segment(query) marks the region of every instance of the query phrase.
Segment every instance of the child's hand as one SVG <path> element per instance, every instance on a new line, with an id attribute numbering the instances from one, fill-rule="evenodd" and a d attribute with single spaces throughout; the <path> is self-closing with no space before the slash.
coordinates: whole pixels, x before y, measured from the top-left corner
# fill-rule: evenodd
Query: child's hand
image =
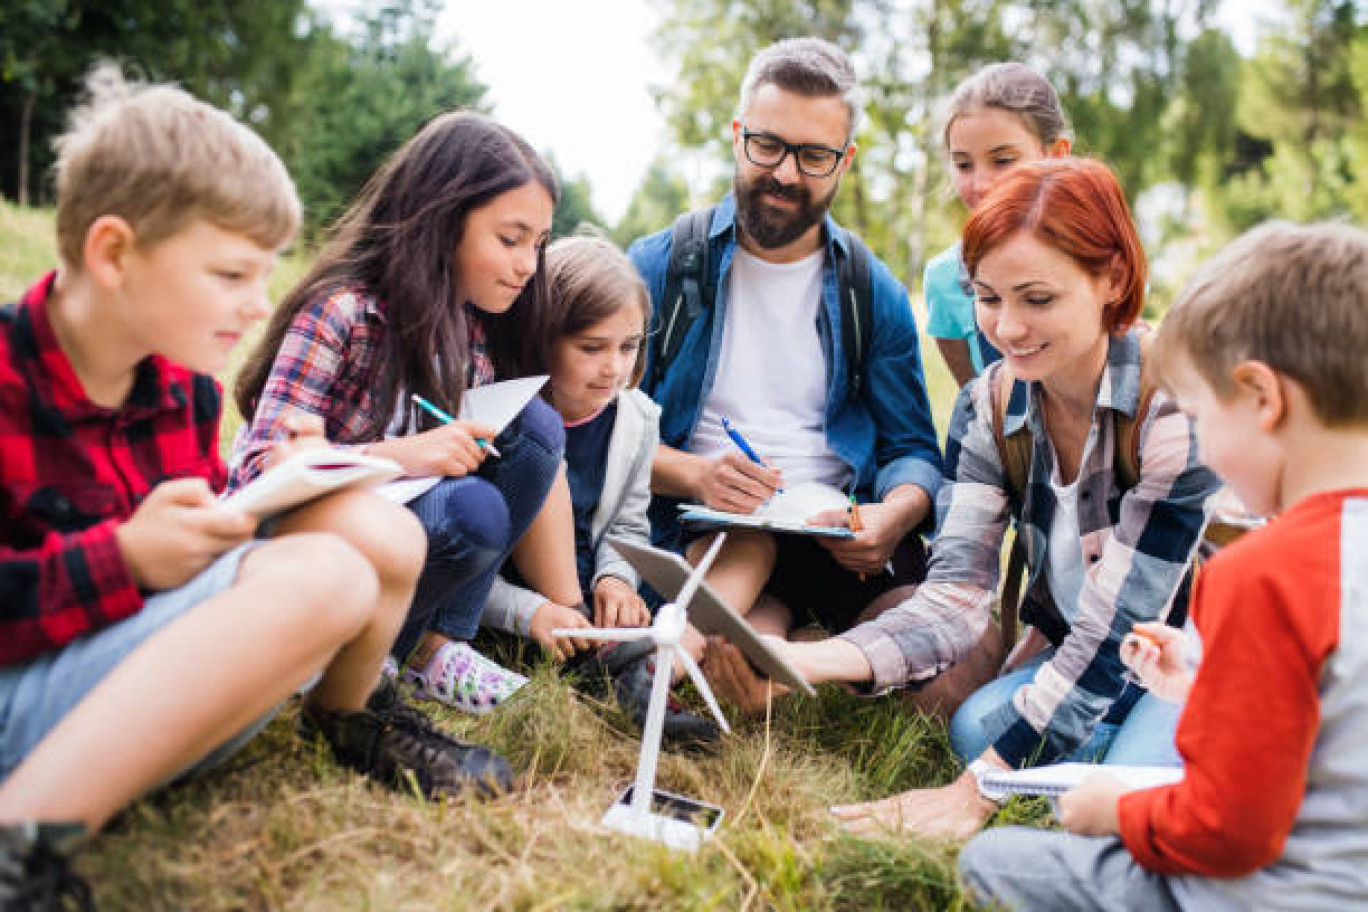
<path id="1" fill-rule="evenodd" d="M 595 627 L 629 627 L 650 625 L 651 619 L 644 601 L 628 583 L 616 576 L 604 575 L 595 585 L 593 593 Z"/>
<path id="2" fill-rule="evenodd" d="M 542 647 L 553 655 L 557 661 L 564 661 L 578 652 L 584 652 L 593 648 L 593 642 L 587 639 L 576 637 L 564 637 L 558 638 L 552 635 L 551 631 L 559 628 L 587 628 L 591 626 L 587 619 L 575 608 L 547 601 L 538 608 L 531 622 L 530 634 Z"/>
<path id="3" fill-rule="evenodd" d="M 158 591 L 174 588 L 186 583 L 227 550 L 250 539 L 256 529 L 256 519 L 221 506 L 202 477 L 168 480 L 153 489 L 129 519 L 117 528 L 116 537 L 121 553 L 133 579 L 141 588 Z"/>
<path id="4" fill-rule="evenodd" d="M 263 469 L 269 469 L 298 451 L 329 446 L 325 434 L 322 416 L 301 412 L 294 412 L 284 418 L 282 423 L 286 432 L 286 437 L 271 444 L 270 449 L 264 454 L 262 462 Z"/>
<path id="5" fill-rule="evenodd" d="M 1192 675 L 1184 668 L 1183 657 L 1184 634 L 1180 630 L 1159 622 L 1146 622 L 1134 625 L 1133 631 L 1124 637 L 1120 645 L 1120 658 L 1139 684 L 1155 695 L 1165 700 L 1176 703 L 1184 701 L 1192 684 Z"/>
<path id="6" fill-rule="evenodd" d="M 774 495 L 783 483 L 781 472 L 759 464 L 733 449 L 720 457 L 701 461 L 702 473 L 697 482 L 698 499 L 706 506 L 716 510 L 744 514 L 751 514 Z"/>
<path id="7" fill-rule="evenodd" d="M 463 477 L 476 471 L 488 454 L 476 440 L 492 441 L 495 435 L 492 429 L 480 423 L 458 420 L 423 432 L 402 437 L 391 438 L 368 446 L 369 453 L 390 458 L 399 463 L 407 474 L 417 476 L 430 476 Z"/>
<path id="8" fill-rule="evenodd" d="M 1122 782 L 1104 771 L 1106 767 L 1099 767 L 1101 771 L 1088 776 L 1077 786 L 1061 795 L 1058 801 L 1060 822 L 1071 831 L 1080 835 L 1092 837 L 1119 835 L 1119 819 L 1118 806 L 1119 798 L 1130 789 Z"/>

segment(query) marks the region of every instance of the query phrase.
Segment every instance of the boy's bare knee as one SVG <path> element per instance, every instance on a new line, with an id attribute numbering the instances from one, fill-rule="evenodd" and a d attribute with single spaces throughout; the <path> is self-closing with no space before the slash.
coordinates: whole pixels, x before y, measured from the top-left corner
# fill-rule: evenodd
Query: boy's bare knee
<path id="1" fill-rule="evenodd" d="M 421 524 L 411 511 L 366 490 L 350 490 L 337 493 L 291 515 L 280 527 L 285 533 L 319 531 L 336 534 L 356 548 L 373 567 L 384 587 L 407 587 L 415 584 L 426 558 L 427 538 Z"/>
<path id="2" fill-rule="evenodd" d="M 406 585 L 415 585 L 424 565 L 427 551 L 427 537 L 420 521 L 410 510 L 372 495 L 365 509 L 364 520 L 374 539 L 374 553 L 368 556 L 383 580 Z"/>
<path id="3" fill-rule="evenodd" d="M 287 609 L 315 616 L 310 623 L 325 619 L 339 622 L 348 627 L 359 627 L 369 620 L 379 595 L 379 582 L 374 568 L 358 550 L 338 536 L 327 534 L 298 534 L 275 539 L 262 545 L 249 564 L 244 565 L 244 580 L 268 576 L 271 592 Z"/>

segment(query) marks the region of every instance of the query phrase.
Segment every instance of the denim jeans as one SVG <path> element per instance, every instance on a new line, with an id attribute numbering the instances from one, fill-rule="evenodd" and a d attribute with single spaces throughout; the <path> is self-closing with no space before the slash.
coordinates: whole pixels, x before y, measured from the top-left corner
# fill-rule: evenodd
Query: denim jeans
<path id="1" fill-rule="evenodd" d="M 1181 760 L 1173 743 L 1181 706 L 1164 701 L 1129 682 L 1122 694 L 1095 728 L 1087 741 L 1062 760 L 1120 765 L 1181 766 Z M 1054 652 L 1046 651 L 1012 672 L 996 679 L 972 694 L 954 715 L 949 726 L 950 746 L 965 764 L 980 756 L 991 745 L 981 720 L 1010 700 L 1018 689 L 1033 679 L 1037 670 Z"/>
<path id="2" fill-rule="evenodd" d="M 243 558 L 255 545 L 251 542 L 228 551 L 182 587 L 148 596 L 141 610 L 118 622 L 78 638 L 59 650 L 51 651 L 26 662 L 0 668 L 0 781 L 4 780 L 40 742 L 92 689 L 150 638 L 209 599 L 230 589 L 236 582 Z M 277 711 L 273 710 L 185 769 L 181 775 L 206 771 L 226 760 L 269 722 Z"/>
<path id="3" fill-rule="evenodd" d="M 474 636 L 495 575 L 542 507 L 561 464 L 564 447 L 564 426 L 558 414 L 540 398 L 534 398 L 494 442 L 502 456 L 486 458 L 477 475 L 445 479 L 409 504 L 428 534 L 428 553 L 409 615 L 394 645 L 392 654 L 402 662 L 427 629 L 463 641 Z"/>

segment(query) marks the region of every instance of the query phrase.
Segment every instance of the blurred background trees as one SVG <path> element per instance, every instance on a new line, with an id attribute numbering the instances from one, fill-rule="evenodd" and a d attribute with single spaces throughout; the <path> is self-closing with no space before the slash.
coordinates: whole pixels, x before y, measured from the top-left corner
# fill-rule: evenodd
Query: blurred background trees
<path id="1" fill-rule="evenodd" d="M 756 50 L 780 38 L 818 33 L 851 50 L 867 90 L 866 121 L 859 135 L 860 153 L 837 203 L 837 218 L 857 229 L 910 286 L 916 286 L 924 260 L 952 241 L 965 217 L 943 166 L 940 107 L 956 84 L 987 62 L 1019 58 L 1049 75 L 1073 120 L 1077 152 L 1102 158 L 1116 169 L 1143 220 L 1161 294 L 1192 260 L 1266 217 L 1368 219 L 1368 32 L 1363 4 L 1354 0 L 1272 0 L 1258 6 L 1272 24 L 1244 54 L 1218 24 L 1218 0 L 651 0 L 660 21 L 654 44 L 675 75 L 653 91 L 668 123 L 669 142 L 611 233 L 621 244 L 667 225 L 678 211 L 715 200 L 730 182 L 728 130 L 745 64 Z M 281 154 L 299 183 L 313 231 L 335 217 L 379 163 L 432 115 L 453 106 L 487 110 L 487 92 L 461 48 L 433 37 L 438 0 L 389 0 L 341 24 L 305 0 L 6 0 L 0 17 L 0 195 L 39 206 L 51 202 L 51 141 L 89 66 L 99 58 L 117 59 L 138 76 L 175 80 L 254 125 Z M 557 234 L 585 221 L 603 225 L 586 179 L 561 174 L 565 192 L 556 220 Z"/>

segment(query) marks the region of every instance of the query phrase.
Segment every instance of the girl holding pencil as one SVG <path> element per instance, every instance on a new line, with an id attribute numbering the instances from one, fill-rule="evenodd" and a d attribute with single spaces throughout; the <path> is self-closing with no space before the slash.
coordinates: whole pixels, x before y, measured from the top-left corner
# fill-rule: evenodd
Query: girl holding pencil
<path id="1" fill-rule="evenodd" d="M 526 680 L 482 656 L 469 646 L 498 568 L 512 555 L 524 575 L 570 616 L 582 597 L 574 574 L 570 499 L 560 467 L 565 435 L 558 415 L 536 399 L 494 440 L 491 428 L 455 419 L 465 389 L 528 374 L 524 341 L 546 301 L 543 255 L 558 191 L 550 169 L 519 136 L 479 115 L 453 112 L 437 117 L 400 149 L 372 179 L 336 228 L 315 265 L 277 309 L 266 333 L 239 377 L 236 402 L 250 423 L 236 450 L 233 484 L 241 484 L 259 472 L 271 443 L 286 434 L 286 419 L 301 412 L 321 416 L 328 438 L 396 461 L 412 476 L 438 476 L 441 480 L 408 504 L 428 533 L 429 549 L 410 614 L 393 650 L 420 697 L 438 700 L 468 712 L 488 713 Z"/>

